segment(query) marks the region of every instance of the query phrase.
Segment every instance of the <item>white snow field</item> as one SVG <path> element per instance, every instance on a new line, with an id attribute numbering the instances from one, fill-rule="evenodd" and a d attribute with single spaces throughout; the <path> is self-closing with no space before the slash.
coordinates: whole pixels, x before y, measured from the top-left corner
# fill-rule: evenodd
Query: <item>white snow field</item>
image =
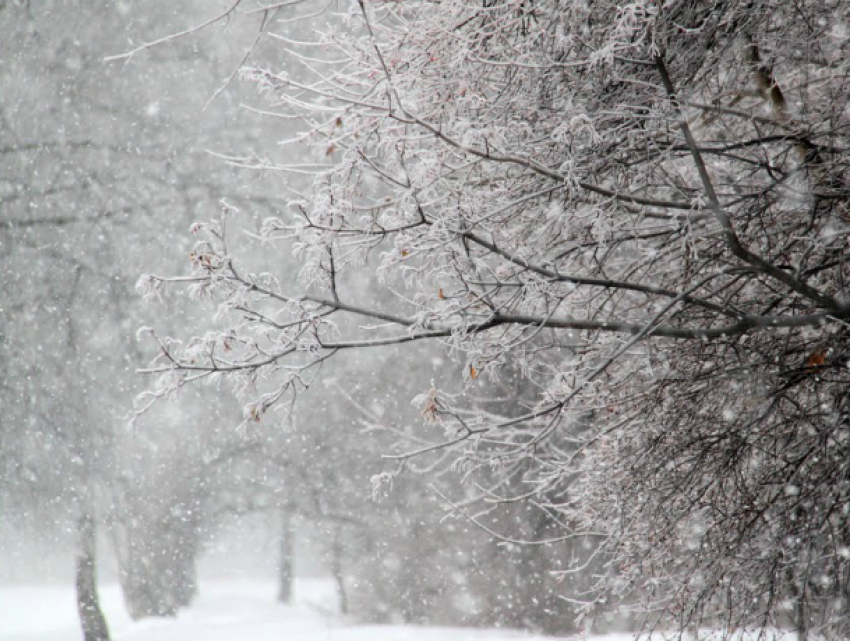
<path id="1" fill-rule="evenodd" d="M 631 641 L 635 636 L 628 634 L 595 635 L 588 637 L 547 637 L 518 631 L 393 625 L 360 625 L 331 613 L 335 605 L 333 589 L 329 582 L 320 580 L 301 580 L 295 585 L 298 593 L 295 606 L 283 606 L 275 602 L 275 584 L 271 581 L 229 579 L 204 582 L 193 606 L 172 619 L 150 619 L 134 622 L 126 614 L 118 585 L 110 583 L 101 589 L 102 606 L 108 618 L 113 641 L 553 641 L 557 639 L 575 641 Z M 0 585 L 0 641 L 76 641 L 81 640 L 72 586 L 18 585 Z M 767 636 L 772 641 L 789 641 L 795 637 L 792 633 L 775 632 Z M 700 633 L 700 641 L 715 641 L 723 636 L 717 632 L 705 631 Z M 757 631 L 735 635 L 736 641 L 750 641 L 758 636 Z M 651 641 L 661 641 L 665 635 L 654 634 Z"/>
<path id="2" fill-rule="evenodd" d="M 307 580 L 297 583 L 297 604 L 286 607 L 275 602 L 275 587 L 272 581 L 220 580 L 203 583 L 194 605 L 173 619 L 150 619 L 134 622 L 126 615 L 118 585 L 110 584 L 101 589 L 102 603 L 114 641 L 504 641 L 508 640 L 541 641 L 545 638 L 512 631 L 365 625 L 358 625 L 329 613 L 335 600 L 331 586 L 325 581 Z M 77 641 L 80 637 L 72 586 L 0 585 L 0 641 Z M 609 637 L 604 641 L 618 641 L 631 638 L 627 637 Z"/>

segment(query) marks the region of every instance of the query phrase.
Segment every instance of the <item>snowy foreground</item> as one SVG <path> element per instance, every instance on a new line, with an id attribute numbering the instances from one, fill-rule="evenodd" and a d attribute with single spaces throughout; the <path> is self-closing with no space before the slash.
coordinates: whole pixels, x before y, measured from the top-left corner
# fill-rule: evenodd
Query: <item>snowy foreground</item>
<path id="1" fill-rule="evenodd" d="M 230 581 L 204 582 L 194 606 L 175 619 L 152 619 L 132 622 L 124 610 L 118 585 L 108 585 L 102 589 L 102 600 L 114 641 L 455 641 L 486 641 L 507 640 L 540 641 L 544 638 L 511 631 L 355 625 L 330 614 L 328 604 L 334 601 L 326 583 L 319 581 L 299 582 L 297 604 L 290 607 L 279 605 L 274 601 L 275 587 L 271 582 Z M 16 586 L 0 586 L 0 641 L 73 641 L 80 638 L 73 594 L 70 586 Z"/>
<path id="2" fill-rule="evenodd" d="M 101 589 L 102 603 L 115 641 L 555 641 L 552 637 L 535 636 L 516 631 L 395 626 L 358 625 L 331 614 L 329 606 L 334 601 L 332 588 L 324 581 L 299 581 L 297 605 L 283 607 L 274 601 L 275 586 L 270 582 L 229 580 L 204 583 L 194 606 L 173 619 L 149 619 L 138 622 L 131 621 L 124 610 L 118 586 L 113 584 Z M 74 641 L 81 638 L 77 622 L 73 592 L 70 586 L 7 586 L 0 586 L 0 641 Z M 630 641 L 634 636 L 623 634 L 591 636 L 586 641 Z M 792 639 L 792 635 L 778 635 L 776 639 Z M 751 635 L 741 635 L 742 641 Z M 716 635 L 706 634 L 709 639 Z"/>

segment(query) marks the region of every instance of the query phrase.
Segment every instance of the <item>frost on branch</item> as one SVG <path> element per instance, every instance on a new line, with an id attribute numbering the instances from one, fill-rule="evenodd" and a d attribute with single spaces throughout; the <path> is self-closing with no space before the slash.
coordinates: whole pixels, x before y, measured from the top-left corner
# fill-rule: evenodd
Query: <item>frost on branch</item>
<path id="1" fill-rule="evenodd" d="M 150 275 L 145 274 L 140 277 L 136 284 L 136 291 L 146 302 L 160 297 L 160 289 L 162 285 L 162 280 Z"/>
<path id="2" fill-rule="evenodd" d="M 643 614 L 645 626 L 794 626 L 801 634 L 847 635 L 850 623 L 842 607 L 850 589 L 847 559 L 839 553 L 850 536 L 850 455 L 847 359 L 850 355 L 847 242 L 848 206 L 848 39 L 823 35 L 847 27 L 849 9 L 839 2 L 596 2 L 447 0 L 443 2 L 353 2 L 344 29 L 327 28 L 314 44 L 288 44 L 296 64 L 284 75 L 266 64 L 251 73 L 277 116 L 300 125 L 286 143 L 303 162 L 266 167 L 311 181 L 287 183 L 295 194 L 288 211 L 264 223 L 259 236 L 273 253 L 295 251 L 299 268 L 284 274 L 270 258 L 260 279 L 241 266 L 223 223 L 199 231 L 190 285 L 218 300 L 220 329 L 163 354 L 152 371 L 180 376 L 179 383 L 215 375 L 236 380 L 250 421 L 299 394 L 341 352 L 428 340 L 449 354 L 457 384 L 439 380 L 419 399 L 424 424 L 411 445 L 387 455 L 403 469 L 415 467 L 461 480 L 444 498 L 450 511 L 476 524 L 472 508 L 526 502 L 537 511 L 575 564 L 572 603 L 586 622 L 606 609 Z"/>

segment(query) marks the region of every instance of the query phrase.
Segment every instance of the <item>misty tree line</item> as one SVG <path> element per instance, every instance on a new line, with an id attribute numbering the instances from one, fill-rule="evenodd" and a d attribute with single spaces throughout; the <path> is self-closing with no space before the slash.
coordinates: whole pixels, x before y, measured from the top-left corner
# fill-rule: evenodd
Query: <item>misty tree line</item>
<path id="1" fill-rule="evenodd" d="M 96 525 L 107 525 L 119 562 L 119 575 L 132 616 L 169 615 L 188 602 L 194 590 L 193 566 L 200 543 L 200 512 L 210 485 L 200 461 L 228 445 L 222 433 L 199 436 L 184 428 L 179 435 L 153 434 L 154 425 L 141 439 L 122 428 L 122 407 L 134 393 L 134 371 L 141 356 L 133 337 L 138 309 L 132 287 L 134 276 L 148 260 L 166 259 L 157 233 L 176 234 L 184 229 L 195 206 L 218 202 L 218 184 L 234 184 L 224 171 L 182 152 L 178 131 L 191 116 L 191 109 L 170 110 L 161 103 L 189 72 L 185 60 L 193 58 L 195 73 L 211 72 L 216 60 L 185 50 L 142 78 L 109 73 L 101 59 L 114 47 L 123 46 L 128 33 L 158 28 L 160 21 L 152 6 L 135 14 L 116 5 L 111 12 L 96 16 L 96 3 L 6 4 L 2 9 L 3 38 L 12 53 L 3 69 L 2 228 L 3 300 L 0 483 L 4 519 L 60 535 L 64 528 L 73 529 L 78 540 L 77 581 L 81 611 L 91 639 L 107 636 L 95 595 Z M 182 447 L 182 457 L 157 455 L 157 448 Z M 145 93 L 154 85 L 158 95 Z"/>
<path id="2" fill-rule="evenodd" d="M 629 3 L 541 0 L 229 3 L 217 19 L 180 22 L 172 31 L 154 28 L 156 12 L 124 11 L 134 42 L 116 42 L 95 56 L 127 51 L 113 82 L 156 63 L 175 69 L 229 50 L 231 68 L 213 73 L 210 130 L 228 132 L 223 162 L 188 160 L 171 144 L 180 117 L 192 117 L 183 97 L 150 112 L 160 121 L 130 165 L 71 136 L 23 138 L 5 155 L 40 199 L 20 198 L 4 184 L 4 258 L 19 281 L 6 284 L 10 324 L 3 341 L 4 388 L 3 457 L 4 501 L 39 493 L 48 513 L 98 519 L 144 561 L 138 587 L 176 608 L 188 603 L 204 530 L 221 510 L 275 509 L 321 523 L 343 606 L 370 618 L 592 631 L 611 625 L 679 630 L 792 627 L 799 635 L 845 636 L 850 585 L 847 253 L 850 10 L 837 0 L 697 0 Z M 138 388 L 132 370 L 147 355 L 150 388 L 136 399 L 133 438 L 120 431 L 104 380 L 119 381 L 126 404 Z M 138 286 L 154 305 L 142 308 L 127 288 L 102 301 L 118 272 L 125 288 L 141 262 L 151 273 Z M 64 189 L 62 161 L 90 175 L 124 166 L 129 173 Z M 237 111 L 237 77 L 220 84 L 239 65 L 264 99 Z M 119 365 L 105 358 L 141 324 L 144 352 Z M 177 392 L 185 396 L 192 429 L 157 418 Z M 121 132 L 133 92 L 116 84 L 108 111 Z M 99 304 L 127 323 L 107 341 L 90 309 Z M 69 224 L 115 237 L 82 248 L 64 231 Z M 170 468 L 188 475 L 175 496 L 155 490 Z M 152 559 L 183 556 L 170 587 Z M 146 544 L 171 541 L 176 550 L 131 548 L 134 529 Z M 191 402 L 214 398 L 221 416 L 211 420 Z M 139 461 L 149 438 L 183 453 L 172 460 L 159 445 Z M 34 319 L 61 327 L 47 343 Z M 155 491 L 164 496 L 152 515 L 142 498 Z M 41 48 L 31 50 L 54 60 L 69 56 Z M 160 149 L 174 149 L 163 174 Z M 84 204 L 69 212 L 69 191 Z M 69 477 L 76 496 L 63 497 Z M 46 27 L 33 16 L 31 33 Z"/>

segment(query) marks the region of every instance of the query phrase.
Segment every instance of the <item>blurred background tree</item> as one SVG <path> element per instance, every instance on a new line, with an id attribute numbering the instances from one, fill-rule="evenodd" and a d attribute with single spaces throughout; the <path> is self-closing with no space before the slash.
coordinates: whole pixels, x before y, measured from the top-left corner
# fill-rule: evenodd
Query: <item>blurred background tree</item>
<path id="1" fill-rule="evenodd" d="M 243 190 L 238 174 L 207 154 L 206 149 L 226 149 L 237 135 L 240 144 L 254 144 L 260 133 L 246 122 L 229 127 L 232 112 L 221 107 L 237 103 L 236 86 L 223 90 L 205 112 L 204 105 L 243 57 L 239 37 L 184 42 L 149 55 L 146 66 L 133 68 L 104 63 L 104 57 L 162 29 L 172 29 L 207 12 L 206 2 L 184 3 L 179 12 L 155 2 L 78 2 L 3 3 L 0 7 L 0 35 L 8 53 L 0 66 L 2 146 L 0 150 L 0 272 L 2 280 L 0 360 L 0 485 L 5 539 L 26 528 L 64 548 L 69 528 L 78 540 L 77 586 L 86 639 L 106 638 L 94 591 L 96 522 L 112 527 L 128 607 L 133 616 L 172 613 L 187 602 L 195 585 L 191 567 L 200 545 L 200 486 L 205 479 L 198 461 L 238 441 L 217 417 L 208 393 L 189 406 L 155 413 L 134 431 L 127 429 L 127 412 L 138 389 L 135 371 L 141 360 L 134 333 L 147 312 L 141 310 L 133 287 L 143 265 L 178 265 L 187 252 L 186 243 L 164 243 L 163 238 L 180 238 L 196 215 L 227 197 L 236 204 L 261 197 L 260 189 Z M 187 321 L 179 310 L 170 310 L 167 322 L 176 326 Z M 188 564 L 168 577 L 175 558 Z M 154 592 L 147 597 L 133 587 L 141 582 Z M 208 408 L 201 421 L 193 415 L 203 402 Z M 182 492 L 167 492 L 178 478 Z"/>

